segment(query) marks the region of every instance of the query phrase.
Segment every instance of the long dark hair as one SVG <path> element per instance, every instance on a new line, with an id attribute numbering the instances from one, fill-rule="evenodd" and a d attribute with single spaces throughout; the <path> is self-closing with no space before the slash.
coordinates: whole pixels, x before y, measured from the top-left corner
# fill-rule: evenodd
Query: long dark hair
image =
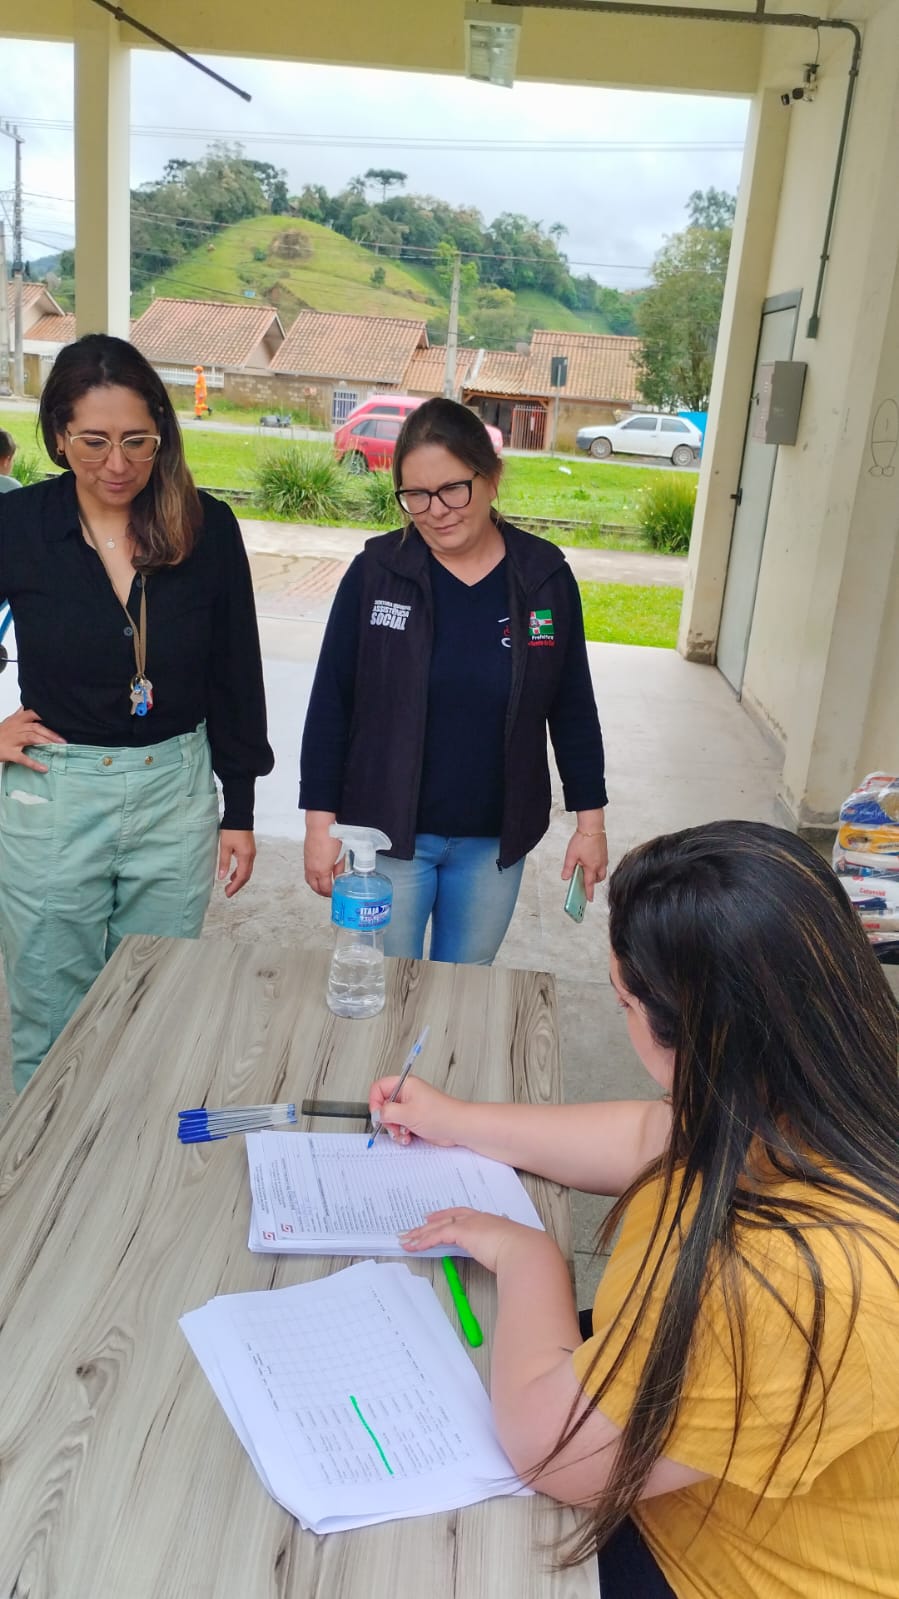
<path id="1" fill-rule="evenodd" d="M 629 853 L 610 878 L 610 940 L 621 985 L 643 1005 L 655 1041 L 674 1052 L 670 1148 L 619 1198 L 602 1231 L 606 1246 L 630 1201 L 650 1182 L 660 1188 L 656 1219 L 628 1305 L 626 1353 L 649 1307 L 658 1259 L 674 1260 L 669 1286 L 653 1319 L 652 1340 L 609 1484 L 593 1508 L 592 1522 L 568 1549 L 568 1564 L 601 1545 L 631 1509 L 673 1430 L 704 1294 L 714 1271 L 724 1298 L 735 1364 L 735 1440 L 746 1399 L 745 1282 L 752 1279 L 769 1292 L 806 1344 L 805 1371 L 788 1429 L 759 1489 L 763 1494 L 789 1446 L 808 1424 L 809 1452 L 820 1428 L 833 1375 L 825 1374 L 821 1357 L 827 1287 L 813 1243 L 823 1227 L 841 1239 L 853 1286 L 846 1341 L 851 1337 L 861 1289 L 859 1248 L 869 1248 L 879 1259 L 878 1222 L 899 1223 L 899 1009 L 847 896 L 820 854 L 790 833 L 764 824 L 723 821 L 661 837 Z M 760 1230 L 778 1234 L 811 1289 L 812 1314 L 798 1317 L 747 1253 Z M 585 1381 L 592 1408 L 601 1406 L 621 1359 L 597 1382 L 591 1375 L 609 1368 L 609 1339 L 604 1339 Z M 832 1200 L 855 1200 L 857 1221 L 835 1223 Z M 583 1423 L 570 1419 L 550 1461 Z M 781 1179 L 795 1179 L 794 1195 L 784 1194 Z"/>
<path id="2" fill-rule="evenodd" d="M 402 474 L 405 457 L 413 450 L 423 445 L 434 444 L 444 447 L 474 473 L 498 483 L 502 474 L 503 464 L 481 419 L 469 408 L 447 398 L 435 397 L 418 406 L 406 418 L 399 433 L 393 459 L 393 477 L 395 489 L 401 489 L 403 482 Z"/>
<path id="3" fill-rule="evenodd" d="M 40 398 L 39 423 L 50 459 L 70 469 L 58 450 L 57 437 L 66 431 L 78 401 L 96 387 L 124 387 L 144 399 L 161 439 L 149 481 L 130 507 L 131 528 L 139 550 L 134 565 L 145 572 L 181 563 L 192 550 L 203 515 L 195 484 L 185 461 L 181 433 L 172 404 L 161 378 L 142 354 L 130 342 L 105 334 L 88 334 L 61 350 L 56 359 Z"/>

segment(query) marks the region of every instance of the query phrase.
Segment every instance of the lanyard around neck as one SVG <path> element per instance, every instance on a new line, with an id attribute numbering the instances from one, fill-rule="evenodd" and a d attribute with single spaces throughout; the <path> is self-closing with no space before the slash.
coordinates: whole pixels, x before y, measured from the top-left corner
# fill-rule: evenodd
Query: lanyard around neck
<path id="1" fill-rule="evenodd" d="M 147 636 L 148 635 L 146 585 L 146 576 L 142 571 L 139 575 L 141 592 L 140 601 L 140 625 L 136 623 L 129 610 L 127 603 L 116 596 L 131 627 L 137 682 L 144 682 L 146 678 Z M 79 506 L 79 517 L 83 527 L 95 551 L 106 569 L 96 537 L 83 511 Z"/>

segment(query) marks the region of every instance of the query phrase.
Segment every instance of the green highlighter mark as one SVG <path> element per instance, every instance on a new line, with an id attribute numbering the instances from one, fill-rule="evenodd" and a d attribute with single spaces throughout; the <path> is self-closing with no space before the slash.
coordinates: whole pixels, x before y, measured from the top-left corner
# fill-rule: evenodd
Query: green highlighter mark
<path id="1" fill-rule="evenodd" d="M 394 1474 L 381 1445 L 376 1435 L 363 1416 L 357 1400 L 355 1396 L 350 1395 L 350 1401 L 356 1414 L 362 1425 L 372 1440 L 388 1473 L 393 1477 Z"/>

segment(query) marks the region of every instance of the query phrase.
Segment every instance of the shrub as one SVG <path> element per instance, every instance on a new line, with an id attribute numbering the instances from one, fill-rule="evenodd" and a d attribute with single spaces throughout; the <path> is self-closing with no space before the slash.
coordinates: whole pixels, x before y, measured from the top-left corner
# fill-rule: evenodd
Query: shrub
<path id="1" fill-rule="evenodd" d="M 665 471 L 660 472 L 657 481 L 640 492 L 639 499 L 639 522 L 652 548 L 657 551 L 668 553 L 686 553 L 689 548 L 697 489 L 697 479 Z"/>
<path id="2" fill-rule="evenodd" d="M 401 525 L 403 518 L 394 495 L 392 476 L 388 471 L 375 471 L 353 479 L 364 519 L 378 527 L 393 528 Z"/>
<path id="3" fill-rule="evenodd" d="M 370 281 L 373 286 L 381 286 L 385 283 L 386 275 L 385 267 L 379 265 L 374 268 L 370 275 Z"/>
<path id="4" fill-rule="evenodd" d="M 24 486 L 42 481 L 47 474 L 48 463 L 35 453 L 25 453 L 19 450 L 14 458 L 11 469 L 12 475 L 18 482 Z"/>
<path id="5" fill-rule="evenodd" d="M 328 451 L 308 448 L 292 447 L 279 451 L 267 452 L 255 472 L 257 495 L 264 508 L 284 517 L 308 521 L 327 521 L 338 517 L 346 511 L 348 498 L 346 477 Z"/>

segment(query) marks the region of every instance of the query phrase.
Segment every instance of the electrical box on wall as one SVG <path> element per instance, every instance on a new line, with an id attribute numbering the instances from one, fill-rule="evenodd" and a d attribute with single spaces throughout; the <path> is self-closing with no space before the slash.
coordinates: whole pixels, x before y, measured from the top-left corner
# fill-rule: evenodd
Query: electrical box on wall
<path id="1" fill-rule="evenodd" d="M 776 361 L 759 365 L 759 388 L 753 397 L 755 408 L 752 429 L 752 437 L 761 442 L 777 445 L 794 445 L 797 439 L 801 404 L 808 363 L 793 361 Z"/>

